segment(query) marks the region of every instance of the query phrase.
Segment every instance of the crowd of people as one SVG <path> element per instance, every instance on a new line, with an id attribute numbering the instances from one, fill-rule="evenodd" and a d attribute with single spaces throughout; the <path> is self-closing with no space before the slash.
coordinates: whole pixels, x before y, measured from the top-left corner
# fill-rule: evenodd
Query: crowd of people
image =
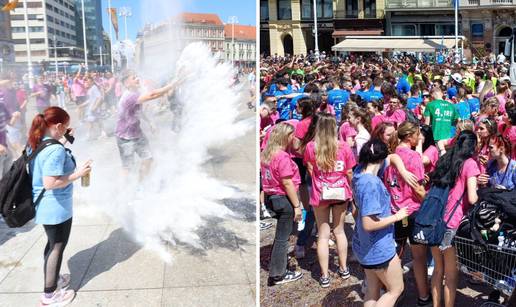
<path id="1" fill-rule="evenodd" d="M 48 239 L 44 252 L 44 290 L 40 300 L 40 306 L 62 306 L 73 300 L 76 292 L 68 288 L 71 278 L 70 274 L 61 274 L 61 264 L 63 260 L 63 253 L 69 239 L 73 216 L 73 182 L 89 174 L 92 168 L 92 160 L 78 166 L 71 150 L 64 146 L 73 142 L 77 128 L 81 127 L 81 137 L 91 142 L 90 146 L 102 145 L 95 140 L 103 139 L 116 141 L 121 163 L 121 176 L 126 179 L 132 172 L 138 175 L 137 192 L 142 189 L 141 183 L 150 172 L 153 158 L 149 142 L 142 126 L 142 121 L 148 122 L 151 132 L 156 132 L 154 124 L 145 114 L 144 105 L 153 101 L 157 107 L 154 111 L 160 114 L 170 108 L 174 123 L 179 122 L 181 105 L 175 94 L 187 75 L 179 75 L 161 87 L 149 80 L 141 80 L 135 71 L 128 70 L 115 74 L 88 71 L 82 64 L 77 73 L 73 75 L 43 73 L 35 78 L 35 84 L 31 87 L 13 72 L 0 75 L 0 178 L 9 171 L 13 162 L 23 154 L 29 159 L 29 173 L 32 179 L 32 193 L 35 210 L 35 223 L 43 226 Z M 246 87 L 254 84 L 254 70 L 240 71 L 235 78 L 235 84 L 246 78 Z M 115 123 L 114 129 L 106 130 L 103 123 L 109 120 Z M 171 128 L 178 133 L 178 125 L 173 124 Z M 139 156 L 139 163 L 134 159 Z"/>
<path id="2" fill-rule="evenodd" d="M 351 243 L 353 255 L 364 270 L 364 306 L 393 306 L 403 296 L 404 288 L 402 260 L 408 243 L 418 298 L 417 302 L 405 302 L 419 306 L 454 306 L 459 275 L 457 267 L 457 252 L 453 242 L 462 219 L 479 200 L 477 190 L 485 187 L 512 190 L 516 184 L 516 91 L 511 90 L 508 62 L 476 58 L 474 64 L 430 63 L 409 55 L 388 58 L 376 55 L 352 55 L 346 57 L 276 56 L 262 57 L 260 61 L 260 183 L 262 216 L 261 229 L 274 227 L 266 218 L 272 215 L 277 221 L 270 261 L 268 286 L 275 286 L 304 278 L 302 272 L 291 270 L 287 265 L 290 235 L 296 232 L 297 238 L 293 253 L 298 260 L 306 256 L 308 238 L 317 232 L 317 255 L 321 271 L 318 282 L 322 288 L 330 287 L 329 246 L 335 241 L 339 267 L 336 274 L 340 280 L 350 278 L 348 247 Z M 427 200 L 436 196 L 437 191 L 445 191 L 444 217 L 445 231 L 439 244 L 424 244 L 412 236 L 418 214 Z M 353 237 L 346 237 L 344 220 L 354 218 Z M 296 221 L 299 232 L 292 231 Z"/>

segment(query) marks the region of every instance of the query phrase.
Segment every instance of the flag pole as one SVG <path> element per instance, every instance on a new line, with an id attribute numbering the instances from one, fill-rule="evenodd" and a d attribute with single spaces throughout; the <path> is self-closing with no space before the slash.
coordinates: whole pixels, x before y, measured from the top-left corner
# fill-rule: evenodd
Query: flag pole
<path id="1" fill-rule="evenodd" d="M 454 1 L 455 11 L 455 57 L 457 57 L 459 53 L 458 52 L 458 12 L 459 0 L 452 0 Z"/>

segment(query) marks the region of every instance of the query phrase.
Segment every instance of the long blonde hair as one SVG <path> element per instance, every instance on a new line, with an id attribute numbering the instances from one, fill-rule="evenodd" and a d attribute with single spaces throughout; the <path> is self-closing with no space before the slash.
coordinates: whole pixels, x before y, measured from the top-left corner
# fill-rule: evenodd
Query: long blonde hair
<path id="1" fill-rule="evenodd" d="M 265 163 L 269 163 L 273 155 L 280 150 L 284 150 L 288 147 L 289 143 L 289 137 L 294 131 L 294 127 L 290 124 L 285 122 L 281 122 L 273 127 L 268 141 L 266 146 L 261 155 L 261 161 Z"/>
<path id="2" fill-rule="evenodd" d="M 337 134 L 336 121 L 334 116 L 329 114 L 319 114 L 319 119 L 316 127 L 314 140 L 315 142 L 315 154 L 317 166 L 323 171 L 328 172 L 332 171 L 334 169 L 337 156 L 338 145 Z"/>

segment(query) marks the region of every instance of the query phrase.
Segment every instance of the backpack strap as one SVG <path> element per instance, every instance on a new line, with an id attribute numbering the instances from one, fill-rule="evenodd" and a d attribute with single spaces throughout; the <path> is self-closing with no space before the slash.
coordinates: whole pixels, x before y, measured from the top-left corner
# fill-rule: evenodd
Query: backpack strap
<path id="1" fill-rule="evenodd" d="M 51 138 L 43 141 L 37 146 L 36 150 L 35 150 L 28 156 L 27 157 L 27 162 L 29 162 L 34 159 L 37 155 L 38 154 L 47 147 L 55 144 L 63 146 L 64 145 L 60 142 L 56 140 Z"/>
<path id="2" fill-rule="evenodd" d="M 462 195 L 458 201 L 457 201 L 452 210 L 449 217 L 448 218 L 445 225 L 447 226 L 449 222 L 453 216 L 454 212 L 455 212 L 459 205 L 462 201 L 465 194 L 466 194 L 467 188 L 466 186 L 465 189 Z"/>
<path id="3" fill-rule="evenodd" d="M 30 154 L 27 158 L 27 163 L 34 159 L 42 150 L 51 145 L 59 145 L 63 146 L 64 145 L 60 142 L 56 140 L 51 138 L 43 141 L 39 144 L 35 151 Z M 42 199 L 45 192 L 45 188 L 43 188 L 33 205 L 36 207 Z M 26 155 L 26 151 L 24 149 L 24 155 Z"/>

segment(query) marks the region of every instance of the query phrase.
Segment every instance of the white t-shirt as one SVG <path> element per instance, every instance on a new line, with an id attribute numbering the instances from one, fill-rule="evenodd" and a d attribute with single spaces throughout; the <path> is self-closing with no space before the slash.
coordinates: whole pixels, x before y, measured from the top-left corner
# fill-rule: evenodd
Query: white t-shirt
<path id="1" fill-rule="evenodd" d="M 92 87 L 88 89 L 87 94 L 87 103 L 88 113 L 91 113 L 95 104 L 96 101 L 100 98 L 101 98 L 101 94 L 97 86 L 95 85 L 92 86 Z"/>

